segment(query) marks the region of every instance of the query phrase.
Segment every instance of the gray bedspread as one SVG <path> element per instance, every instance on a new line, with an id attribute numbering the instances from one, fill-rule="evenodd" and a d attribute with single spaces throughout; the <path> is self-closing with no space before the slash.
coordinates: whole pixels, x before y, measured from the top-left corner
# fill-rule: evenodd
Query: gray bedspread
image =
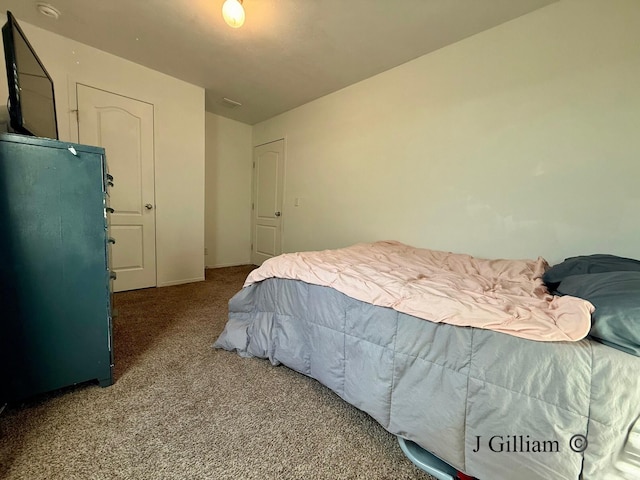
<path id="1" fill-rule="evenodd" d="M 229 303 L 229 321 L 214 347 L 237 351 L 241 356 L 267 358 L 274 364 L 281 364 L 320 381 L 348 402 L 369 414 L 390 432 L 413 441 L 458 469 L 483 480 L 516 479 L 640 479 L 640 461 L 633 467 L 636 451 L 632 441 L 640 434 L 640 358 L 587 339 L 577 342 L 535 342 L 487 330 L 433 323 L 350 298 L 332 289 L 293 280 L 270 279 L 242 289 Z"/>

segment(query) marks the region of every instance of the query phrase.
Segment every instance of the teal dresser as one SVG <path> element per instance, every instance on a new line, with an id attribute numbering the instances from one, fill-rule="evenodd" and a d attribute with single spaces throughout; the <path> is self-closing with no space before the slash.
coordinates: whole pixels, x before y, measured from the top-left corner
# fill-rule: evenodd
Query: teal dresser
<path id="1" fill-rule="evenodd" d="M 104 149 L 58 141 L 11 134 L 0 134 L 0 362 L 0 402 L 13 402 L 71 385 L 96 380 L 102 387 L 112 384 L 111 282 L 109 269 L 108 192 L 112 178 L 107 174 Z"/>

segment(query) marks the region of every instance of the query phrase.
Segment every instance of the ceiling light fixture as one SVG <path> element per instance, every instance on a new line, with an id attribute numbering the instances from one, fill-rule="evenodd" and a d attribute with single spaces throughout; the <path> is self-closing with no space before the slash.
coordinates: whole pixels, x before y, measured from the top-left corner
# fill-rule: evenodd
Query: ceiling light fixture
<path id="1" fill-rule="evenodd" d="M 244 23 L 245 19 L 245 13 L 242 4 L 242 0 L 226 0 L 222 7 L 222 14 L 224 19 L 227 24 L 233 28 L 237 28 L 241 27 Z"/>

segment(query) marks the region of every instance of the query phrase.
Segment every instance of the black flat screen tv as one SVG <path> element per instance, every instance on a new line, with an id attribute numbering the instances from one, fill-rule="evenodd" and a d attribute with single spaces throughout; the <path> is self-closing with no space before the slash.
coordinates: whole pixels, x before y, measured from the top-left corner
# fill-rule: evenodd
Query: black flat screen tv
<path id="1" fill-rule="evenodd" d="M 53 81 L 40 60 L 18 24 L 14 16 L 8 10 L 7 15 L 7 23 L 3 26 L 2 31 L 9 95 L 8 109 L 11 128 L 17 133 L 34 136 L 58 139 L 58 132 Z"/>

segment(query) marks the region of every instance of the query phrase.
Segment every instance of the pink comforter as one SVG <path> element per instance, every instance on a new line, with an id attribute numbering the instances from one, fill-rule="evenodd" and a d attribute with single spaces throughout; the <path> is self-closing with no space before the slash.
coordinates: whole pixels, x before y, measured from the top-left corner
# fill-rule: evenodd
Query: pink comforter
<path id="1" fill-rule="evenodd" d="M 307 283 L 331 287 L 355 299 L 376 305 L 386 307 L 430 321 L 488 329 L 532 340 L 545 341 L 577 341 L 586 336 L 590 329 L 590 320 L 594 307 L 587 301 L 569 296 L 557 297 L 549 294 L 540 277 L 549 265 L 541 256 L 536 260 L 496 260 L 478 259 L 468 255 L 414 248 L 394 241 L 384 241 L 368 244 L 359 244 L 343 249 L 285 254 L 268 260 L 250 274 L 244 286 L 273 277 L 301 280 Z"/>

